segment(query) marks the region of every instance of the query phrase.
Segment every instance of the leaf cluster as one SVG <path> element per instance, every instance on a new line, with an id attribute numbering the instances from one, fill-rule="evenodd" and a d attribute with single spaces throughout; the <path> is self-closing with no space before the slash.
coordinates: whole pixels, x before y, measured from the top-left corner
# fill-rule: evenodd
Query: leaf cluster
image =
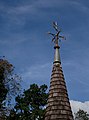
<path id="1" fill-rule="evenodd" d="M 9 64 L 8 60 L 2 58 L 1 60 L 0 58 L 0 116 L 6 112 L 3 111 L 7 111 L 6 105 L 4 104 L 8 103 L 9 106 L 10 104 L 10 103 L 12 96 L 14 96 L 19 92 L 20 88 L 20 84 L 19 83 L 20 77 L 18 75 L 14 74 L 14 67 L 10 62 Z"/>
<path id="2" fill-rule="evenodd" d="M 79 109 L 80 110 L 76 113 L 75 114 L 75 120 L 89 120 L 89 115 L 86 111 Z"/>
<path id="3" fill-rule="evenodd" d="M 43 120 L 44 119 L 45 107 L 45 106 L 47 102 L 48 94 L 46 93 L 47 87 L 47 85 L 41 85 L 40 87 L 36 84 L 32 84 L 28 90 L 25 90 L 23 94 L 19 96 L 16 97 L 16 104 L 13 110 L 13 114 L 11 112 L 10 115 L 8 118 L 8 120 L 12 120 L 10 119 L 15 117 L 16 120 L 37 120 L 35 119 L 39 120 Z M 14 116 L 12 115 L 14 114 Z"/>

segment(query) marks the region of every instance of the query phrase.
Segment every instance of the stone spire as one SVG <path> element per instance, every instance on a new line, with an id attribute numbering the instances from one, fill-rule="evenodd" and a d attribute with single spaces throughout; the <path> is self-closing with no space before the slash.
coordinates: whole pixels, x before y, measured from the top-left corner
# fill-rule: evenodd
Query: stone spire
<path id="1" fill-rule="evenodd" d="M 70 104 L 68 96 L 67 89 L 63 73 L 61 65 L 60 57 L 59 52 L 59 48 L 60 48 L 58 44 L 59 37 L 60 38 L 65 38 L 61 36 L 59 36 L 60 31 L 58 31 L 56 23 L 53 23 L 54 27 L 57 32 L 57 34 L 48 33 L 51 34 L 54 38 L 51 40 L 54 41 L 55 45 L 54 47 L 55 51 L 54 60 L 52 72 L 50 84 L 49 95 L 47 103 L 46 111 L 45 116 L 45 120 L 73 120 L 73 117 Z"/>

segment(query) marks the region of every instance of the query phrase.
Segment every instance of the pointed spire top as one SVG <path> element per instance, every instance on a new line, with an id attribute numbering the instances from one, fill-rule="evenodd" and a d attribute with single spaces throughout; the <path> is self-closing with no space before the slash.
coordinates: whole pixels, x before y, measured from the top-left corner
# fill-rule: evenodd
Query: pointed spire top
<path id="1" fill-rule="evenodd" d="M 59 48 L 59 46 L 58 41 L 62 39 L 65 39 L 65 37 L 60 35 L 61 29 L 58 29 L 58 25 L 57 22 L 53 22 L 53 28 L 55 29 L 56 33 L 55 34 L 50 32 L 47 33 L 53 36 L 52 41 L 53 42 L 55 43 L 54 49 L 55 49 L 54 62 L 56 64 L 57 64 L 61 63 L 59 51 L 60 46 Z"/>

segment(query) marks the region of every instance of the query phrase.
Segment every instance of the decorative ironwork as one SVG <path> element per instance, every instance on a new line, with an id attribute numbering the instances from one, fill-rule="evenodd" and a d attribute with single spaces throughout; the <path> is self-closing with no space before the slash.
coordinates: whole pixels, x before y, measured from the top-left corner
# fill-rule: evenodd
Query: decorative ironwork
<path id="1" fill-rule="evenodd" d="M 64 39 L 65 40 L 67 39 L 65 37 L 60 35 L 61 31 L 61 29 L 58 29 L 58 25 L 57 22 L 53 22 L 53 28 L 55 29 L 56 33 L 55 34 L 50 32 L 47 33 L 53 36 L 52 41 L 53 42 L 57 45 L 58 45 L 58 40 Z"/>

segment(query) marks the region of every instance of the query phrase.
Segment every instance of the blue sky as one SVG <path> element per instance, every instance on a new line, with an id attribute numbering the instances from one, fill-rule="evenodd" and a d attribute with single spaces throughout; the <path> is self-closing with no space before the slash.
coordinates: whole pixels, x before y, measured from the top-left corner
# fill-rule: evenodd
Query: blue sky
<path id="1" fill-rule="evenodd" d="M 89 100 L 89 45 L 89 1 L 87 0 L 32 0 L 0 0 L 0 56 L 5 56 L 15 67 L 16 72 L 22 76 L 23 82 L 22 81 L 23 88 L 28 88 L 30 84 L 35 83 L 40 84 L 40 85 L 45 83 L 49 86 L 50 79 L 52 68 L 53 63 L 54 55 L 53 43 L 51 43 L 51 37 L 47 35 L 48 30 L 53 32 L 52 23 L 53 21 L 57 21 L 62 30 L 63 35 L 66 37 L 66 41 L 62 41 L 60 44 L 61 48 L 60 50 L 62 65 L 67 86 L 70 99 L 84 102 Z"/>

